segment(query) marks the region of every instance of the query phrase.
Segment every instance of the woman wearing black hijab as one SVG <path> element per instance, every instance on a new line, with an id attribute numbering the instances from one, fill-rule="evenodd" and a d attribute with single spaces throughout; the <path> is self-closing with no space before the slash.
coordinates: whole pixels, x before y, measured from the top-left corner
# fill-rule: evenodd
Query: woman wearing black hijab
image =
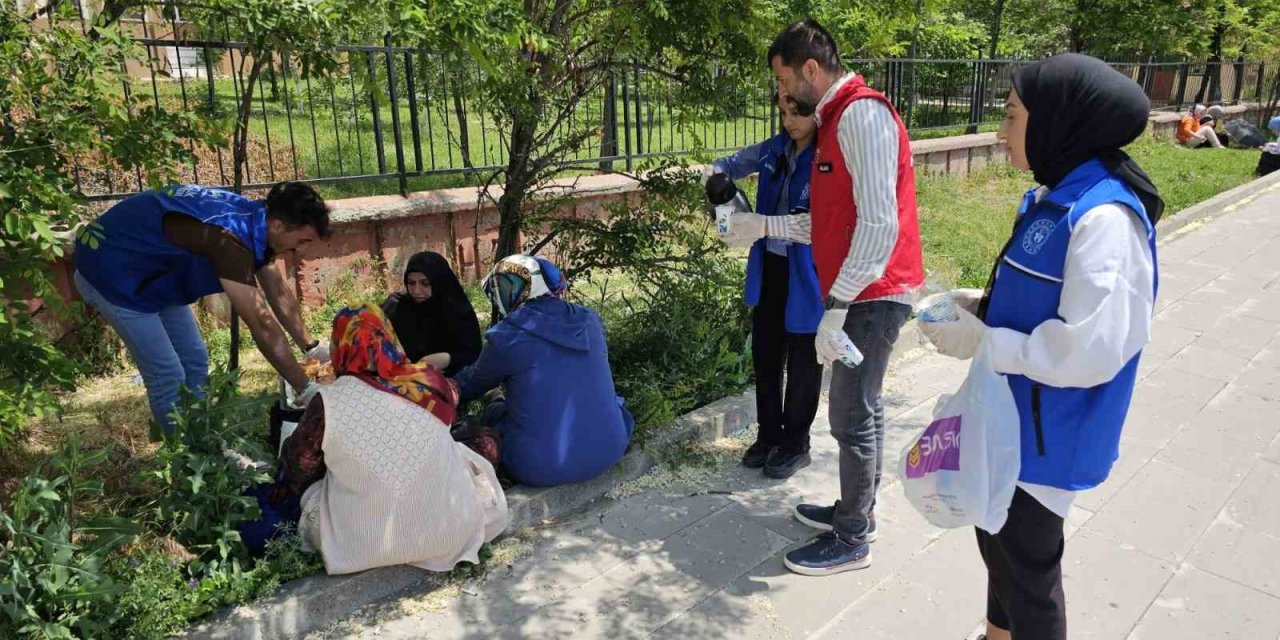
<path id="1" fill-rule="evenodd" d="M 1077 492 L 1103 483 L 1119 453 L 1120 435 L 1133 390 L 1141 350 L 1149 340 L 1157 277 L 1154 225 L 1164 206 L 1154 185 L 1121 148 L 1143 135 L 1151 105 L 1140 87 L 1096 58 L 1067 53 L 1017 70 L 1008 102 L 1008 116 L 997 135 L 1007 143 L 1012 166 L 1032 172 L 1041 185 L 1024 196 L 1013 233 L 998 259 L 983 299 L 960 296 L 960 320 L 920 324 L 941 353 L 967 359 L 984 348 L 999 373 L 1005 374 L 1020 414 L 1021 475 L 1003 526 L 994 532 L 977 530 L 979 548 L 988 569 L 987 640 L 1064 640 L 1067 636 L 1061 564 L 1064 546 L 1063 523 Z"/>
<path id="2" fill-rule="evenodd" d="M 426 251 L 414 255 L 409 259 L 404 276 L 405 290 L 391 294 L 381 307 L 392 324 L 406 355 L 413 361 L 430 363 L 450 377 L 477 360 L 481 349 L 481 333 L 475 312 L 458 279 L 445 259 L 435 252 Z"/>

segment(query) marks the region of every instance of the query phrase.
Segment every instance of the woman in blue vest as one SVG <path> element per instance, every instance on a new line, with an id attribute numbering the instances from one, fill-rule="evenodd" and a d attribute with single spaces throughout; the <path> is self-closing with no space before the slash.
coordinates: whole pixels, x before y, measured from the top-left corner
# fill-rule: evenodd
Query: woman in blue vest
<path id="1" fill-rule="evenodd" d="M 984 299 L 963 301 L 959 322 L 920 324 L 940 352 L 960 358 L 971 358 L 978 348 L 988 349 L 997 371 L 1007 376 L 1020 415 L 1021 473 L 1005 526 L 997 533 L 977 532 L 980 550 L 988 569 L 987 640 L 1065 640 L 1067 633 L 1061 566 L 1064 545 L 1063 522 L 1077 492 L 1103 483 L 1119 453 L 1120 437 L 1136 378 L 1140 353 L 1150 336 L 1157 279 L 1155 227 L 1165 205 L 1147 175 L 1120 149 L 1143 135 L 1151 106 L 1140 86 L 1095 58 L 1068 53 L 1020 69 L 1014 75 L 1007 116 L 998 134 L 1007 144 L 1012 166 L 1031 171 L 1040 186 L 1028 192 L 1022 201 L 1013 233 L 998 259 Z"/>
<path id="2" fill-rule="evenodd" d="M 265 201 L 255 201 L 227 191 L 192 185 L 178 185 L 134 195 L 109 208 L 78 240 L 74 251 L 76 287 L 87 303 L 94 307 L 124 340 L 146 386 L 149 405 L 155 422 L 167 431 L 171 428 L 169 415 L 183 385 L 196 391 L 203 387 L 208 373 L 208 353 L 189 305 L 210 294 L 226 293 L 233 309 L 245 321 L 261 352 L 297 393 L 302 407 L 315 390 L 287 342 L 285 330 L 307 358 L 328 362 L 328 347 L 313 339 L 302 320 L 298 300 L 275 264 L 275 257 L 329 234 L 328 210 L 322 198 L 306 184 L 291 182 L 275 185 Z"/>
<path id="3" fill-rule="evenodd" d="M 752 345 L 759 429 L 757 441 L 748 448 L 741 463 L 748 468 L 762 468 L 767 476 L 783 480 L 810 463 L 809 429 L 818 409 L 823 369 L 817 358 L 814 339 L 824 308 L 810 244 L 775 238 L 761 238 L 750 249 L 745 290 L 745 302 L 753 307 Z M 771 216 L 809 213 L 809 180 L 816 124 L 812 116 L 800 116 L 793 99 L 778 100 L 785 132 L 715 162 L 709 172 L 724 173 L 735 180 L 758 173 L 757 212 Z M 807 222 L 808 216 L 795 216 Z"/>

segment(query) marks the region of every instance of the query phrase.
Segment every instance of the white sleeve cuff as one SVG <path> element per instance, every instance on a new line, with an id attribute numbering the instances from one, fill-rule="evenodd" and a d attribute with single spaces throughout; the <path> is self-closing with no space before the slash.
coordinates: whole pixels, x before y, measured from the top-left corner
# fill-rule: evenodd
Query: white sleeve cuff
<path id="1" fill-rule="evenodd" d="M 1029 335 L 1007 328 L 990 328 L 988 336 L 994 368 L 999 374 L 1014 375 L 1023 375 L 1021 355 L 1026 343 L 1029 339 Z"/>

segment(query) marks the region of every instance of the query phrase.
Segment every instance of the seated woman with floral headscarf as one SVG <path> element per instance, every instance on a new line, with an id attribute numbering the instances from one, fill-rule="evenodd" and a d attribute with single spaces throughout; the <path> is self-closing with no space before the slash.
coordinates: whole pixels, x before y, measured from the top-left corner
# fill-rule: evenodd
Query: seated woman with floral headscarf
<path id="1" fill-rule="evenodd" d="M 551 486 L 588 480 L 611 468 L 625 454 L 634 421 L 615 394 L 602 321 L 594 311 L 560 298 L 566 287 L 558 269 L 548 260 L 517 254 L 499 262 L 484 283 L 486 293 L 503 319 L 487 332 L 487 342 L 475 364 L 463 370 L 456 378 L 463 402 L 477 399 L 501 385 L 505 387 L 505 402 L 493 403 L 481 419 L 499 433 L 502 466 L 519 483 L 534 486 Z"/>
<path id="2" fill-rule="evenodd" d="M 409 362 L 382 311 L 372 305 L 341 310 L 334 323 L 332 358 L 337 381 L 323 387 L 308 406 L 297 429 L 284 443 L 280 480 L 268 494 L 273 506 L 301 496 L 300 536 L 304 545 L 321 552 L 328 574 L 344 574 L 381 566 L 408 564 L 435 571 L 448 571 L 461 561 L 478 562 L 477 553 L 482 544 L 495 538 L 507 526 L 507 505 L 493 467 L 478 454 L 453 440 L 448 429 L 455 416 L 458 394 L 452 383 L 434 368 Z"/>

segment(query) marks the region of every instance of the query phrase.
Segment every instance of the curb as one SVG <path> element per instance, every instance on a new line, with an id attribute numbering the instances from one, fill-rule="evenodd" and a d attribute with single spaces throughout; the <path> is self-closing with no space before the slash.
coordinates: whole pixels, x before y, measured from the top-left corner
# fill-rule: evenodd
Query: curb
<path id="1" fill-rule="evenodd" d="M 1219 217 L 1230 213 L 1251 202 L 1260 194 L 1280 189 L 1280 172 L 1275 172 L 1267 176 L 1258 178 L 1187 208 L 1157 223 L 1157 232 L 1160 237 L 1159 243 L 1164 244 L 1172 241 Z"/>

